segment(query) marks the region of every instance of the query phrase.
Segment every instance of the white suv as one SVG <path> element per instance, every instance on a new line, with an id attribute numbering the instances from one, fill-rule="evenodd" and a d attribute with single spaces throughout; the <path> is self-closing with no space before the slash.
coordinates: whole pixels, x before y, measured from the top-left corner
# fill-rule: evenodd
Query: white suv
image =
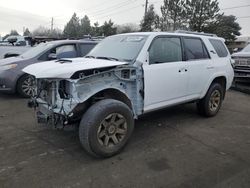
<path id="1" fill-rule="evenodd" d="M 72 124 L 79 124 L 79 135 L 81 144 L 86 151 L 94 156 L 109 157 L 118 153 L 125 146 L 133 131 L 135 119 L 142 114 L 175 105 L 190 102 L 196 102 L 199 112 L 203 115 L 209 117 L 216 115 L 220 108 L 226 92 L 230 88 L 234 74 L 231 64 L 231 57 L 224 43 L 224 39 L 209 34 L 193 33 L 172 33 L 155 32 L 151 33 L 135 33 L 116 35 L 107 38 L 100 43 L 84 58 L 64 59 L 31 65 L 24 69 L 24 72 L 36 76 L 37 88 L 36 96 L 29 102 L 29 106 L 37 108 L 37 116 L 38 122 L 52 125 L 56 128 L 63 128 Z"/>

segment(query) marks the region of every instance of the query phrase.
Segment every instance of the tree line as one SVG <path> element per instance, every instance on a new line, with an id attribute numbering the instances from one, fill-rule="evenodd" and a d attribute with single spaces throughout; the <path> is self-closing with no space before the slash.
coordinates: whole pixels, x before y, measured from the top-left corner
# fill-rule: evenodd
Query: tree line
<path id="1" fill-rule="evenodd" d="M 237 22 L 237 18 L 232 15 L 226 16 L 220 9 L 218 0 L 164 0 L 163 4 L 161 7 L 161 15 L 156 14 L 153 3 L 150 5 L 140 25 L 141 27 L 141 31 L 167 31 L 184 30 L 202 32 L 213 33 L 219 36 L 224 38 L 228 41 L 232 41 L 236 39 L 236 36 L 239 36 L 241 28 Z"/>
<path id="2" fill-rule="evenodd" d="M 213 33 L 224 38 L 228 41 L 232 41 L 236 39 L 236 36 L 240 35 L 241 26 L 237 22 L 237 18 L 232 15 L 226 16 L 220 9 L 218 1 L 219 0 L 164 0 L 160 10 L 160 15 L 157 14 L 153 4 L 149 5 L 149 6 L 139 25 L 133 24 L 117 25 L 111 20 L 105 21 L 101 26 L 97 21 L 92 25 L 88 16 L 86 14 L 83 18 L 79 18 L 75 12 L 66 24 L 63 30 L 57 29 L 52 30 L 45 27 L 41 26 L 31 32 L 27 27 L 22 35 L 29 36 L 44 36 L 60 38 L 81 38 L 86 35 L 97 36 L 108 36 L 120 33 L 143 31 L 168 31 L 183 30 Z M 18 35 L 17 31 L 13 30 L 7 35 Z"/>

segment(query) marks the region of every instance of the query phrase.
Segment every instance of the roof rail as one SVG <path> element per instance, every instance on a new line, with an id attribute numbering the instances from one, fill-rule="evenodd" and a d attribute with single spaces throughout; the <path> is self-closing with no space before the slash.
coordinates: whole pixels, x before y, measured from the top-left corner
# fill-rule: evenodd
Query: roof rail
<path id="1" fill-rule="evenodd" d="M 176 30 L 175 33 L 181 33 L 190 34 L 201 35 L 206 36 L 217 37 L 217 35 L 215 34 L 201 32 L 197 32 L 182 30 Z"/>

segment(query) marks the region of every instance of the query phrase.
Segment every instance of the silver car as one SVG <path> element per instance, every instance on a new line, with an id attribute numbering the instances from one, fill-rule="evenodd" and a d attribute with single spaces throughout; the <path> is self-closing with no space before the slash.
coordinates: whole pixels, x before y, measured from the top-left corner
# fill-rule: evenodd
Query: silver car
<path id="1" fill-rule="evenodd" d="M 58 41 L 54 41 L 45 43 L 42 43 L 19 56 L 0 60 L 0 93 L 14 93 L 16 92 L 22 96 L 27 97 L 31 96 L 34 90 L 34 81 L 33 77 L 23 72 L 22 69 L 29 65 L 40 62 L 64 58 L 71 58 L 82 57 L 86 55 L 98 42 L 97 41 L 79 40 L 62 40 Z"/>

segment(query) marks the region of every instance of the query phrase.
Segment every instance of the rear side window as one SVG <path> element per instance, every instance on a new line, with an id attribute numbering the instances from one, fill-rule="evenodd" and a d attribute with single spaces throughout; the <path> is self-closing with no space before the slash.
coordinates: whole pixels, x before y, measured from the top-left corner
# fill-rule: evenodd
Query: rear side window
<path id="1" fill-rule="evenodd" d="M 226 57 L 228 56 L 228 52 L 225 46 L 221 40 L 211 39 L 209 39 L 210 42 L 214 48 L 216 52 L 219 57 Z"/>
<path id="2" fill-rule="evenodd" d="M 92 43 L 94 44 L 87 43 L 85 44 L 80 44 L 80 48 L 81 54 L 82 57 L 88 54 L 96 44 Z"/>
<path id="3" fill-rule="evenodd" d="M 209 56 L 207 51 L 206 48 L 201 40 L 202 39 L 196 38 L 184 38 L 185 49 L 186 57 L 187 60 L 192 60 L 205 59 L 209 59 Z"/>

